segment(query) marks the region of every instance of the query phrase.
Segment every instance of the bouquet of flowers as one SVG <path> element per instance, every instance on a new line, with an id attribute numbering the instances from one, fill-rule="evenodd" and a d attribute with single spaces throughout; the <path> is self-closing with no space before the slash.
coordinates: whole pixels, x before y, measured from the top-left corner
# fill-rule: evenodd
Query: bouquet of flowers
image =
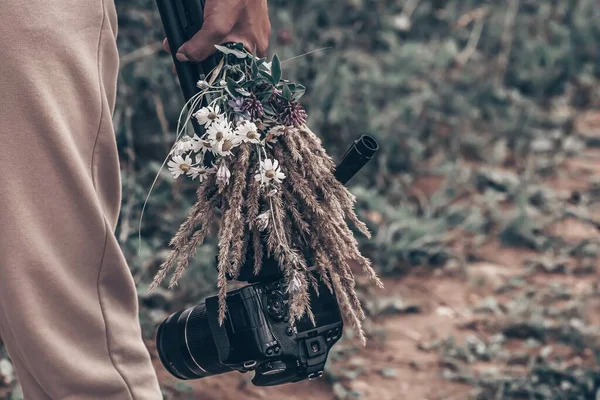
<path id="1" fill-rule="evenodd" d="M 185 272 L 198 247 L 202 244 L 219 209 L 221 217 L 218 242 L 219 323 L 226 318 L 227 277 L 237 278 L 250 246 L 254 252 L 253 267 L 255 275 L 261 271 L 264 251 L 277 262 L 287 283 L 291 324 L 306 315 L 314 322 L 309 299 L 310 285 L 317 291 L 319 277 L 328 289 L 337 296 L 344 318 L 352 323 L 363 342 L 362 320 L 365 316 L 355 291 L 355 280 L 350 264 L 359 265 L 376 285 L 383 287 L 368 259 L 362 256 L 346 220 L 350 221 L 365 236 L 370 237 L 370 232 L 354 211 L 355 198 L 334 176 L 335 165 L 322 146 L 321 140 L 306 125 L 307 115 L 299 100 L 306 88 L 282 78 L 281 63 L 275 55 L 270 63 L 247 52 L 240 43 L 229 47 L 216 46 L 223 56 L 217 66 L 197 83 L 200 91 L 187 102 L 180 116 L 176 140 L 170 152 L 167 165 L 174 178 L 185 176 L 198 181 L 197 198 L 186 219 L 170 242 L 171 251 L 154 278 L 150 290 L 156 288 L 174 267 L 169 287 L 173 287 Z M 192 119 L 205 129 L 201 136 L 188 130 Z"/>

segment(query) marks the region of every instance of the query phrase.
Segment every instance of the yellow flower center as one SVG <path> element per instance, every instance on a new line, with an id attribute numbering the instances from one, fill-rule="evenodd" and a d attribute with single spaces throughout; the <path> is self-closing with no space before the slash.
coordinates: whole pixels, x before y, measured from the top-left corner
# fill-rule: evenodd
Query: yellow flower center
<path id="1" fill-rule="evenodd" d="M 271 179 L 275 177 L 275 171 L 273 170 L 269 170 L 265 172 L 265 176 L 270 179 Z"/>
<path id="2" fill-rule="evenodd" d="M 249 131 L 247 134 L 247 137 L 250 139 L 254 139 L 258 138 L 258 136 L 257 132 L 253 131 Z"/>
<path id="3" fill-rule="evenodd" d="M 191 166 L 187 164 L 182 164 L 178 167 L 184 172 L 186 172 L 190 170 Z"/>
<path id="4" fill-rule="evenodd" d="M 223 132 L 219 131 L 216 133 L 216 137 L 217 141 L 221 141 L 222 140 L 224 136 Z"/>
<path id="5" fill-rule="evenodd" d="M 209 120 L 213 120 L 217 119 L 218 115 L 213 112 L 210 112 L 207 116 L 207 117 Z"/>
<path id="6" fill-rule="evenodd" d="M 229 140 L 225 140 L 223 143 L 222 147 L 222 151 L 229 151 L 232 147 L 233 143 Z"/>

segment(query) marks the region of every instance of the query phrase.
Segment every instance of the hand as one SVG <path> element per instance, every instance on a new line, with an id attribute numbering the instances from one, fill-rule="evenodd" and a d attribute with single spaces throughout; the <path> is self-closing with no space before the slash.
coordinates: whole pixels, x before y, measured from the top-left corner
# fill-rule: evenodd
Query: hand
<path id="1" fill-rule="evenodd" d="M 266 56 L 271 28 L 267 6 L 267 0 L 206 0 L 204 11 L 204 22 L 200 31 L 191 39 L 179 48 L 177 54 L 177 59 L 181 61 L 192 61 L 199 62 L 204 60 L 216 51 L 215 44 L 221 44 L 229 42 L 241 42 L 247 50 L 261 57 Z M 162 43 L 165 50 L 170 51 L 167 39 Z"/>

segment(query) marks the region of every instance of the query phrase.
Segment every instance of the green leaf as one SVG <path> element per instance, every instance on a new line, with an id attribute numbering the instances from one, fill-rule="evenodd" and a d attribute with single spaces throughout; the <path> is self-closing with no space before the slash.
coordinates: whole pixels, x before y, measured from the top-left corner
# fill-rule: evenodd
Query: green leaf
<path id="1" fill-rule="evenodd" d="M 304 95 L 306 89 L 303 85 L 299 84 L 290 83 L 288 86 L 289 86 L 290 90 L 292 93 L 292 99 L 297 101 L 298 100 Z"/>
<path id="2" fill-rule="evenodd" d="M 269 82 L 273 83 L 274 85 L 274 78 L 267 72 L 263 70 L 259 70 L 259 74 L 263 76 L 269 80 Z"/>
<path id="3" fill-rule="evenodd" d="M 292 97 L 292 93 L 288 85 L 286 84 L 284 84 L 282 93 L 284 98 L 289 101 Z"/>
<path id="4" fill-rule="evenodd" d="M 232 79 L 231 78 L 227 78 L 227 85 L 228 93 L 233 97 L 238 97 L 238 95 L 249 96 L 250 92 L 245 89 Z"/>
<path id="5" fill-rule="evenodd" d="M 257 77 L 259 72 L 259 68 L 257 63 L 256 60 L 253 59 L 251 63 L 251 76 L 252 80 L 255 80 Z"/>
<path id="6" fill-rule="evenodd" d="M 215 45 L 215 49 L 216 48 L 220 51 L 225 54 L 232 54 L 241 59 L 246 58 L 248 54 L 240 50 L 234 49 L 236 48 L 231 49 L 227 47 L 219 45 Z"/>
<path id="7" fill-rule="evenodd" d="M 271 96 L 272 95 L 272 91 L 266 91 L 255 94 L 257 97 L 261 102 L 262 103 L 266 102 Z"/>
<path id="8" fill-rule="evenodd" d="M 277 114 L 272 107 L 268 106 L 263 107 L 265 114 L 273 116 L 276 116 Z"/>
<path id="9" fill-rule="evenodd" d="M 238 84 L 230 78 L 227 78 L 227 90 L 231 97 L 238 97 L 237 94 L 236 89 L 240 88 L 239 84 Z"/>
<path id="10" fill-rule="evenodd" d="M 281 79 L 282 72 L 281 69 L 280 61 L 277 55 L 276 54 L 273 58 L 271 68 L 271 72 L 274 84 L 278 84 Z"/>
<path id="11" fill-rule="evenodd" d="M 304 91 L 296 91 L 293 95 L 293 100 L 297 100 L 296 101 L 300 100 L 300 98 L 304 95 Z"/>

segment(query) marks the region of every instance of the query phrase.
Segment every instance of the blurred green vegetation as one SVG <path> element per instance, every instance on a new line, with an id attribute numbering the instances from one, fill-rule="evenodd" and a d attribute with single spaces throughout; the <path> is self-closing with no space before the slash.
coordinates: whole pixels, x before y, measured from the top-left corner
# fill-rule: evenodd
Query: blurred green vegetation
<path id="1" fill-rule="evenodd" d="M 337 160 L 356 136 L 370 131 L 382 144 L 381 154 L 350 183 L 365 217 L 375 233 L 375 240 L 364 242 L 364 250 L 384 273 L 400 272 L 414 264 L 441 265 L 453 258 L 465 261 L 452 245 L 461 231 L 460 239 L 473 238 L 477 244 L 495 236 L 542 251 L 553 246 L 556 240 L 543 234 L 542 227 L 563 216 L 561 208 L 537 207 L 533 215 L 529 205 L 541 189 L 539 185 L 566 158 L 581 151 L 587 145 L 572 125 L 578 112 L 598 105 L 599 43 L 598 7 L 594 0 L 565 1 L 417 1 L 334 0 L 274 1 L 269 2 L 273 28 L 271 54 L 277 53 L 283 61 L 284 75 L 308 87 L 304 99 L 311 127 L 322 135 L 326 148 Z M 120 86 L 115 121 L 122 156 L 124 195 L 119 236 L 139 282 L 147 282 L 164 255 L 167 242 L 190 204 L 193 186 L 162 176 L 150 199 L 142 230 L 141 254 L 137 253 L 137 222 L 144 197 L 173 139 L 174 124 L 182 103 L 168 55 L 159 50 L 163 34 L 152 0 L 117 0 L 120 19 L 119 46 L 122 58 Z M 198 296 L 212 280 L 214 242 L 202 248 L 181 292 L 188 296 Z M 434 176 L 440 180 L 433 193 L 420 194 L 418 183 Z M 507 212 L 499 207 L 510 200 L 520 206 Z"/>

